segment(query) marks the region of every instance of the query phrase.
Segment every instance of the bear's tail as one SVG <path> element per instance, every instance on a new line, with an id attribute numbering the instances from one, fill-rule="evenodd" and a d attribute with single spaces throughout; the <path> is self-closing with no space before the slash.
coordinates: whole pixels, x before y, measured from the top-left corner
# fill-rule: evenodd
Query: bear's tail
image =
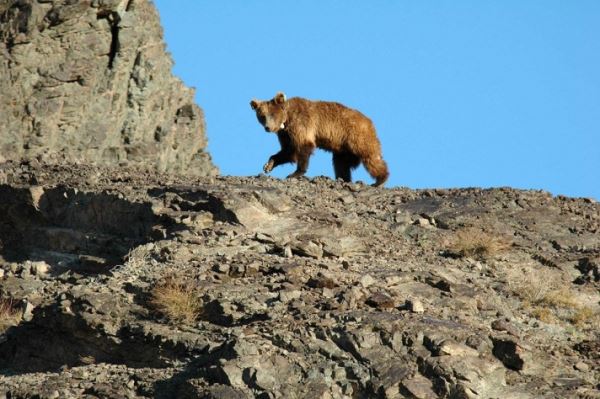
<path id="1" fill-rule="evenodd" d="M 385 183 L 389 176 L 388 168 L 386 162 L 379 156 L 375 157 L 371 157 L 363 159 L 363 163 L 366 169 L 371 176 L 376 179 L 376 182 L 372 185 L 376 187 Z"/>

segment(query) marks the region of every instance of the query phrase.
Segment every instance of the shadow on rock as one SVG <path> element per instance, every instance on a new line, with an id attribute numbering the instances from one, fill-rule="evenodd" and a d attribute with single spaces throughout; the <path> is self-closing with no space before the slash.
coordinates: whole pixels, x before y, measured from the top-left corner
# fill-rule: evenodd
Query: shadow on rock
<path id="1" fill-rule="evenodd" d="M 57 274 L 69 269 L 86 274 L 103 273 L 122 261 L 123 257 L 133 248 L 165 235 L 165 226 L 168 231 L 173 228 L 174 223 L 154 213 L 151 204 L 132 202 L 110 193 L 88 193 L 60 186 L 48 189 L 39 187 L 18 188 L 2 185 L 0 190 L 0 255 L 9 262 L 46 261 Z"/>

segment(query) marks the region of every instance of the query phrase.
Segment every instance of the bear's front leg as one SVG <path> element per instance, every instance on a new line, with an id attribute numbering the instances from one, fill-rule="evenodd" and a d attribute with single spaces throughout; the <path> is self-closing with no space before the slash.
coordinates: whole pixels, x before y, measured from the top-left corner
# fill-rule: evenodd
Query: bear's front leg
<path id="1" fill-rule="evenodd" d="M 268 162 L 263 166 L 263 170 L 265 173 L 269 173 L 273 170 L 275 162 L 272 157 L 268 160 Z"/>
<path id="2" fill-rule="evenodd" d="M 287 149 L 284 149 L 270 157 L 267 163 L 263 167 L 263 172 L 267 173 L 271 172 L 274 168 L 282 164 L 288 163 L 294 161 L 293 153 Z"/>

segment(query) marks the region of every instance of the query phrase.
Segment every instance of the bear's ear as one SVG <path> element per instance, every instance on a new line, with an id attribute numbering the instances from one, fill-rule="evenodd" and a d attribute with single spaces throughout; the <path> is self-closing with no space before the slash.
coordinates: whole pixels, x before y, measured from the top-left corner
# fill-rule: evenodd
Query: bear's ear
<path id="1" fill-rule="evenodd" d="M 251 99 L 250 105 L 253 110 L 257 110 L 255 109 L 257 108 L 259 104 L 258 101 L 253 99 L 252 101 Z"/>
<path id="2" fill-rule="evenodd" d="M 281 104 L 285 103 L 286 99 L 286 97 L 284 93 L 283 92 L 279 92 L 275 95 L 274 100 L 276 104 Z"/>

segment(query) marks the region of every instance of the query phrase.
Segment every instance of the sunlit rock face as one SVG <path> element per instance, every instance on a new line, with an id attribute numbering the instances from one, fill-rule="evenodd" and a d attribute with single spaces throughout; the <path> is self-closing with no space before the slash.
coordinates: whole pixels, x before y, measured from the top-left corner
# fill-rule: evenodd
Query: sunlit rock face
<path id="1" fill-rule="evenodd" d="M 0 5 L 0 156 L 6 159 L 36 158 L 44 161 L 62 160 L 110 165 L 146 166 L 156 170 L 197 175 L 213 175 L 218 173 L 206 151 L 207 142 L 202 110 L 194 103 L 194 92 L 171 74 L 172 60 L 166 51 L 158 14 L 153 4 L 145 0 L 42 1 L 24 0 L 1 0 Z"/>

